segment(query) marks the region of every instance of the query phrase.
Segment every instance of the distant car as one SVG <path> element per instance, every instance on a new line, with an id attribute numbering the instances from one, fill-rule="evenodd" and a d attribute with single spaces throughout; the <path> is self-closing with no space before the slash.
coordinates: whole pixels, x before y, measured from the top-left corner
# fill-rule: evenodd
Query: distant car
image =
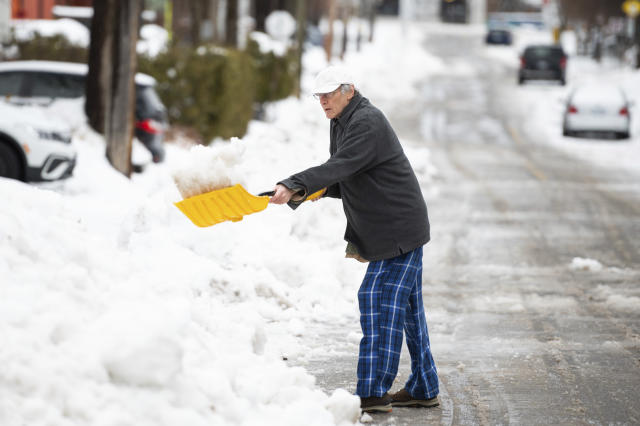
<path id="1" fill-rule="evenodd" d="M 563 136 L 573 136 L 583 132 L 596 133 L 611 133 L 620 139 L 629 138 L 631 121 L 630 112 L 632 104 L 626 97 L 621 89 L 615 86 L 590 84 L 579 87 L 571 92 L 567 100 L 563 120 Z"/>
<path id="2" fill-rule="evenodd" d="M 61 62 L 32 60 L 34 61 L 10 61 L 0 63 L 0 97 L 37 98 L 77 98 L 85 96 L 85 84 L 88 67 L 84 64 Z M 164 141 L 164 133 L 168 125 L 166 109 L 157 95 L 154 87 L 156 83 L 152 77 L 138 72 L 135 77 L 136 94 L 135 113 L 135 137 L 151 152 L 154 162 L 162 162 L 165 156 Z"/>
<path id="3" fill-rule="evenodd" d="M 62 123 L 56 122 L 36 109 L 27 107 L 19 107 L 0 102 L 0 177 L 29 181 L 51 181 L 66 178 L 71 176 L 76 163 L 76 151 L 72 143 L 71 131 Z"/>
<path id="4" fill-rule="evenodd" d="M 559 45 L 534 45 L 526 47 L 520 59 L 520 67 L 518 77 L 519 84 L 523 84 L 528 80 L 558 80 L 562 85 L 566 85 L 566 77 L 567 55 Z"/>
<path id="5" fill-rule="evenodd" d="M 487 34 L 485 40 L 487 44 L 508 45 L 512 45 L 512 35 L 510 31 L 505 29 L 490 29 Z"/>

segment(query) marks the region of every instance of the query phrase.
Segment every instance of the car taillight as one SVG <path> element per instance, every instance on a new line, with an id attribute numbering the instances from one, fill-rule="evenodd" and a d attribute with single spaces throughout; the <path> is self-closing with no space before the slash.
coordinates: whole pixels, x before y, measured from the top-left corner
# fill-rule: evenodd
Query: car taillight
<path id="1" fill-rule="evenodd" d="M 562 57 L 560 61 L 560 66 L 562 69 L 566 68 L 567 63 L 567 59 L 566 57 Z"/>
<path id="2" fill-rule="evenodd" d="M 619 114 L 624 116 L 628 116 L 629 114 L 628 108 L 626 107 L 624 107 L 620 109 Z"/>
<path id="3" fill-rule="evenodd" d="M 570 114 L 574 114 L 578 113 L 578 111 L 576 107 L 572 105 L 570 105 L 568 109 L 568 111 Z"/>
<path id="4" fill-rule="evenodd" d="M 148 133 L 155 134 L 162 133 L 164 130 L 162 123 L 151 119 L 147 119 L 140 121 L 136 122 L 136 128 L 140 129 Z"/>

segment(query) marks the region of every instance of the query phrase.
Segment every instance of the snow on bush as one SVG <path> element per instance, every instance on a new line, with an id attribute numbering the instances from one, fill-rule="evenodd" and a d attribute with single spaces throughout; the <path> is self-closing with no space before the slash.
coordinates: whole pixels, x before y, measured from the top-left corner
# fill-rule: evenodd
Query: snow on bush
<path id="1" fill-rule="evenodd" d="M 77 46 L 84 47 L 89 47 L 90 35 L 88 28 L 74 19 L 64 18 L 52 20 L 35 20 L 19 19 L 11 21 L 11 26 L 15 32 L 16 39 L 22 41 L 33 39 L 37 33 L 45 37 L 51 37 L 57 35 L 62 35 L 71 43 Z"/>

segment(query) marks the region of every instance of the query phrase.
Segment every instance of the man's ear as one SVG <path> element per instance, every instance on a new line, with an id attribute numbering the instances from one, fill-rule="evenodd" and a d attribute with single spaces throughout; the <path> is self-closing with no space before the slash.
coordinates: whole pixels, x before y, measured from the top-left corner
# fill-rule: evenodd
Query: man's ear
<path id="1" fill-rule="evenodd" d="M 354 97 L 355 93 L 355 88 L 353 84 L 351 85 L 350 86 L 350 91 L 347 96 L 348 100 L 350 100 Z"/>

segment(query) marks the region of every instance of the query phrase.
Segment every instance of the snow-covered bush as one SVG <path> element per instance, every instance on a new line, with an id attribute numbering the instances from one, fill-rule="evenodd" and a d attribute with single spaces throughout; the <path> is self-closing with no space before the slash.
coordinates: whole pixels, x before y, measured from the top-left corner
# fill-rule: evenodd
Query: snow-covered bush
<path id="1" fill-rule="evenodd" d="M 208 144 L 215 136 L 227 139 L 235 136 L 241 138 L 246 132 L 249 121 L 253 118 L 254 104 L 284 99 L 293 93 L 297 79 L 297 70 L 294 52 L 290 51 L 281 57 L 270 51 L 264 52 L 254 40 L 249 40 L 247 49 L 243 51 L 218 47 L 213 45 L 202 45 L 195 48 L 172 47 L 154 57 L 139 56 L 138 65 L 139 71 L 152 75 L 158 82 L 157 91 L 168 110 L 171 123 L 193 128 L 199 133 L 202 143 Z"/>
<path id="2" fill-rule="evenodd" d="M 269 102 L 283 99 L 291 95 L 295 89 L 297 78 L 297 72 L 296 51 L 291 49 L 287 50 L 281 54 L 272 50 L 264 50 L 260 42 L 256 41 L 256 37 L 261 34 L 268 38 L 266 34 L 254 32 L 247 45 L 247 51 L 253 60 L 256 74 L 256 102 Z"/>
<path id="3" fill-rule="evenodd" d="M 72 43 L 66 36 L 61 34 L 45 35 L 38 32 L 33 33 L 29 39 L 19 38 L 13 30 L 10 39 L 7 44 L 14 47 L 11 59 L 22 60 L 48 60 L 63 61 L 81 63 L 86 63 L 88 55 L 88 50 L 86 47 Z"/>

